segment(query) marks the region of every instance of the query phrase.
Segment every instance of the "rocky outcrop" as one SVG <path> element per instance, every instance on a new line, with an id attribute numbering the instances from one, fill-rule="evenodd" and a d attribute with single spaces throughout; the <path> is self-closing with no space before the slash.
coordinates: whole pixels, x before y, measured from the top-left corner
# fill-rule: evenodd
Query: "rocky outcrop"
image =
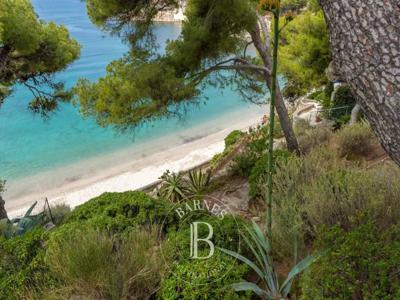
<path id="1" fill-rule="evenodd" d="M 180 0 L 180 4 L 178 9 L 172 10 L 170 11 L 160 12 L 154 20 L 154 21 L 159 22 L 182 22 L 184 19 L 184 12 L 186 5 L 186 0 Z"/>

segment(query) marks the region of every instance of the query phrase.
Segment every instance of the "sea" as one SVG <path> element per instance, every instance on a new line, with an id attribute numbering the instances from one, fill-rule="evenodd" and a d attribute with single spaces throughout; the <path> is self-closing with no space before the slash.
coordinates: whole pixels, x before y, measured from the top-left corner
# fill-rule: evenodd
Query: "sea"
<path id="1" fill-rule="evenodd" d="M 0 108 L 0 178 L 7 180 L 9 198 L 25 193 L 19 189 L 18 182 L 29 177 L 31 182 L 40 174 L 69 165 L 89 160 L 93 161 L 98 157 L 103 160 L 106 155 L 115 153 L 124 149 L 134 149 L 168 136 L 175 137 L 180 136 L 179 142 L 189 141 L 199 137 L 199 128 L 208 128 L 200 131 L 203 136 L 235 123 L 242 113 L 263 109 L 246 101 L 236 92 L 229 88 L 221 90 L 209 86 L 204 91 L 204 101 L 189 108 L 184 118 L 170 118 L 153 122 L 136 130 L 123 133 L 110 127 L 106 128 L 100 127 L 92 118 L 83 118 L 79 112 L 79 108 L 68 104 L 62 104 L 59 109 L 48 118 L 44 118 L 29 111 L 27 103 L 33 98 L 26 88 L 16 86 L 13 93 Z M 80 77 L 94 81 L 105 74 L 106 66 L 112 61 L 119 58 L 128 51 L 128 45 L 123 42 L 120 37 L 103 32 L 91 23 L 86 13 L 85 2 L 80 0 L 32 0 L 35 11 L 41 19 L 65 25 L 71 34 L 82 46 L 80 58 L 55 76 L 56 80 L 64 82 L 67 87 L 72 87 Z M 180 35 L 180 23 L 160 23 L 154 26 L 160 51 L 164 49 L 167 40 L 174 39 Z M 175 147 L 178 139 L 171 139 L 171 144 L 164 147 Z M 151 149 L 147 152 L 156 151 L 159 149 Z"/>

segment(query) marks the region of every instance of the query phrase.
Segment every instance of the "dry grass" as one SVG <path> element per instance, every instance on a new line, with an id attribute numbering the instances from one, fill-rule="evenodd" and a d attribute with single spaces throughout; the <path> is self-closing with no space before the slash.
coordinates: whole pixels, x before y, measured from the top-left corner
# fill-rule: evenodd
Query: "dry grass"
<path id="1" fill-rule="evenodd" d="M 80 231 L 75 230 L 56 237 L 50 242 L 46 257 L 46 261 L 49 265 L 53 274 L 63 283 L 59 290 L 50 292 L 46 297 L 51 298 L 61 294 L 82 299 L 148 299 L 157 290 L 164 264 L 159 251 L 158 232 L 155 228 L 150 230 L 135 230 L 124 236 L 113 236 L 108 233 L 86 228 Z"/>

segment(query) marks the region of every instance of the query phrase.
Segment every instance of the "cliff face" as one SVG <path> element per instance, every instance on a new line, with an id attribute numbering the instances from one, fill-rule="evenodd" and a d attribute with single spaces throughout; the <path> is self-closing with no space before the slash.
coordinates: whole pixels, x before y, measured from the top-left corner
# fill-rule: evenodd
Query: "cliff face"
<path id="1" fill-rule="evenodd" d="M 186 0 L 180 0 L 180 4 L 178 9 L 164 12 L 160 13 L 155 19 L 155 21 L 162 22 L 180 22 L 184 20 L 184 12 L 186 5 Z"/>

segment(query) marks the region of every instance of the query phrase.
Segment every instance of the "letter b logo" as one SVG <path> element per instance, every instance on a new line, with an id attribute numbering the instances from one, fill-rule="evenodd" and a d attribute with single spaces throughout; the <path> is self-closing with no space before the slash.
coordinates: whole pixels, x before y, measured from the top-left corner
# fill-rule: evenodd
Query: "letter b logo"
<path id="1" fill-rule="evenodd" d="M 191 231 L 190 256 L 193 259 L 207 259 L 213 256 L 215 248 L 213 242 L 212 243 L 211 239 L 213 236 L 213 228 L 209 223 L 205 222 L 193 222 L 190 226 Z M 198 246 L 199 242 L 203 242 L 207 243 L 210 249 L 209 253 L 207 256 L 203 257 L 199 257 L 198 254 Z M 207 226 L 208 230 L 208 236 L 204 238 L 199 238 L 198 235 L 198 226 L 199 224 L 203 224 Z"/>

